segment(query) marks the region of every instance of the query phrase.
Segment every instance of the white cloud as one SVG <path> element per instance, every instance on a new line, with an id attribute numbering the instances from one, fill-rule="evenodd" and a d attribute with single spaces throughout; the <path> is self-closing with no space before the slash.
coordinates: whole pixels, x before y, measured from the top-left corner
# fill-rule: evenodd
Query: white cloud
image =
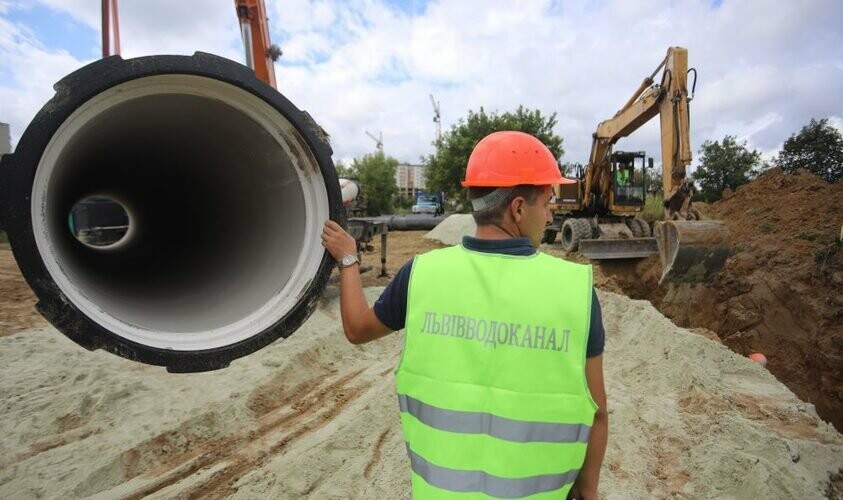
<path id="1" fill-rule="evenodd" d="M 843 134 L 843 119 L 839 116 L 830 116 L 828 124 L 836 129 L 842 134 Z"/>
<path id="2" fill-rule="evenodd" d="M 243 60 L 239 46 L 239 26 L 236 20 L 235 8 L 232 1 L 224 6 L 203 0 L 145 0 L 118 2 L 119 22 L 122 53 L 125 58 L 156 54 L 191 54 L 196 51 L 209 52 L 235 59 Z M 85 0 L 36 0 L 55 10 L 66 14 L 100 32 L 100 1 Z"/>
<path id="3" fill-rule="evenodd" d="M 410 163 L 431 152 L 434 129 L 428 93 L 440 100 L 445 131 L 470 109 L 513 110 L 520 104 L 558 115 L 557 132 L 565 138 L 566 161 L 586 161 L 596 124 L 612 115 L 663 58 L 668 45 L 687 46 L 690 62 L 699 72 L 696 97 L 692 104 L 692 147 L 695 153 L 703 141 L 733 134 L 769 155 L 812 117 L 843 116 L 843 29 L 843 3 L 836 0 L 813 0 L 772 5 L 766 0 L 725 0 L 719 8 L 712 8 L 708 0 L 613 0 L 573 3 L 568 2 L 489 0 L 435 1 L 409 12 L 378 0 L 351 2 L 336 0 L 267 0 L 273 40 L 280 44 L 285 54 L 276 66 L 279 89 L 298 106 L 309 111 L 332 136 L 336 158 L 350 158 L 373 150 L 374 144 L 363 132 L 383 131 L 386 152 Z M 197 0 L 185 2 L 152 0 L 119 4 L 125 56 L 203 50 L 242 60 L 234 7 Z M 87 0 L 39 0 L 98 29 L 98 2 Z M 654 120 L 618 144 L 618 149 L 645 150 L 660 159 L 658 120 Z M 14 90 L 21 102 L 12 116 L 14 131 L 25 125 L 25 108 L 33 115 L 44 96 L 23 85 Z M 26 82 L 30 71 L 42 79 L 57 78 L 75 62 L 68 54 L 56 53 L 56 70 L 48 75 L 34 66 L 14 70 Z"/>
<path id="4" fill-rule="evenodd" d="M 66 75 L 84 65 L 85 61 L 78 60 L 65 51 L 51 52 L 42 47 L 31 31 L 12 24 L 0 17 L 0 61 L 3 61 L 4 69 L 10 73 L 10 83 L 0 85 L 0 114 L 0 121 L 8 121 L 11 130 L 12 142 L 16 144 L 25 127 L 40 107 L 53 96 L 53 84 Z"/>

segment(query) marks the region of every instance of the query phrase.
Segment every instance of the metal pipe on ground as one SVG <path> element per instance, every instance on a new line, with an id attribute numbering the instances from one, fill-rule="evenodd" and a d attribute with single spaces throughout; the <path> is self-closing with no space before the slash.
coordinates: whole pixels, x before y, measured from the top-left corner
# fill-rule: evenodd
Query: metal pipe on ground
<path id="1" fill-rule="evenodd" d="M 425 230 L 431 230 L 444 220 L 445 216 L 437 216 L 422 214 L 412 214 L 414 215 L 397 216 L 399 215 L 389 216 L 388 227 L 390 231 L 402 231 Z"/>
<path id="2" fill-rule="evenodd" d="M 326 137 L 312 119 L 239 63 L 198 52 L 192 56 L 154 56 L 125 60 L 115 55 L 82 68 L 55 84 L 56 94 L 40 111 L 22 136 L 14 154 L 4 156 L 0 168 L 0 217 L 23 275 L 38 297 L 38 311 L 64 334 L 87 349 L 104 349 L 123 357 L 180 372 L 216 370 L 295 331 L 312 312 L 334 264 L 319 241 L 323 222 L 330 218 L 345 224 L 341 193 Z M 83 211 L 110 203 L 109 221 L 81 217 Z"/>
<path id="3" fill-rule="evenodd" d="M 385 223 L 388 231 L 394 231 L 431 230 L 444 220 L 446 217 L 442 215 L 436 216 L 425 214 L 413 214 L 411 215 L 386 215 L 371 217 L 354 217 L 353 220 L 374 223 Z"/>

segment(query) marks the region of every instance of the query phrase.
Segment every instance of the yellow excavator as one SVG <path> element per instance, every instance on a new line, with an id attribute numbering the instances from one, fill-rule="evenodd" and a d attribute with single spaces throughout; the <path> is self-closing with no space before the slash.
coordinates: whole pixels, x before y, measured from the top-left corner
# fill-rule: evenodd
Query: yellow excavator
<path id="1" fill-rule="evenodd" d="M 687 178 L 686 167 L 692 162 L 689 135 L 689 106 L 696 83 L 696 70 L 688 67 L 688 49 L 670 46 L 664 59 L 613 117 L 600 123 L 595 131 L 588 165 L 572 175 L 578 179 L 576 184 L 554 186 L 553 222 L 545 231 L 544 242 L 552 243 L 560 232 L 563 247 L 569 251 L 579 250 L 584 256 L 594 260 L 643 258 L 659 252 L 663 269 L 660 283 L 705 281 L 721 270 L 729 254 L 728 231 L 720 221 L 700 220 L 700 214 L 691 204 L 691 185 Z M 613 147 L 618 140 L 631 134 L 656 115 L 661 119 L 662 178 L 664 198 L 665 220 L 657 222 L 652 230 L 647 222 L 635 217 L 644 207 L 647 193 L 646 170 L 653 168 L 653 159 L 642 152 L 613 151 Z M 693 85 L 688 93 L 688 75 L 693 75 Z M 653 80 L 661 70 L 661 80 L 657 83 Z"/>

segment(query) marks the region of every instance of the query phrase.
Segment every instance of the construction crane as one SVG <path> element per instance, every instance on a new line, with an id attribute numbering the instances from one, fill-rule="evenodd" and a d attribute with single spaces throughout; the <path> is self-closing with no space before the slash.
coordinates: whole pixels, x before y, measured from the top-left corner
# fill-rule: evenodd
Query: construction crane
<path id="1" fill-rule="evenodd" d="M 240 23 L 241 33 L 245 51 L 246 66 L 254 70 L 257 77 L 277 89 L 274 68 L 274 63 L 283 53 L 277 45 L 270 43 L 268 21 L 264 0 L 234 0 L 237 14 Z"/>
<path id="2" fill-rule="evenodd" d="M 102 38 L 102 57 L 104 58 L 113 55 L 121 55 L 117 0 L 102 0 L 101 4 Z"/>
<path id="3" fill-rule="evenodd" d="M 241 33 L 245 54 L 246 66 L 254 70 L 257 77 L 277 89 L 273 63 L 282 55 L 281 49 L 276 45 L 270 43 L 268 21 L 264 0 L 234 0 L 237 14 L 240 23 Z M 120 55 L 121 51 L 118 12 L 118 0 L 101 0 L 101 18 L 102 54 L 103 58 L 113 55 Z"/>
<path id="4" fill-rule="evenodd" d="M 379 132 L 378 136 L 376 136 L 371 133 L 367 131 L 365 133 L 376 143 L 376 147 L 379 152 L 383 152 L 383 143 L 382 132 Z"/>
<path id="5" fill-rule="evenodd" d="M 434 114 L 433 120 L 436 125 L 436 144 L 438 149 L 441 138 L 441 118 L 439 102 L 435 100 L 433 95 L 430 93 L 430 99 L 433 106 Z"/>

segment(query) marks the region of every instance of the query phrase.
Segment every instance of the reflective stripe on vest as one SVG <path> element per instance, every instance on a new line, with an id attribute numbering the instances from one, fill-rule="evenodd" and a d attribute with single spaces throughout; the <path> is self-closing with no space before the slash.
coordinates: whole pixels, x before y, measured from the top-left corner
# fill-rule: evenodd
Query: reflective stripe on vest
<path id="1" fill-rule="evenodd" d="M 501 498 L 519 498 L 556 490 L 574 482 L 579 472 L 576 468 L 560 474 L 550 474 L 519 478 L 509 478 L 494 476 L 481 471 L 471 471 L 457 470 L 440 467 L 430 463 L 412 451 L 408 445 L 408 453 L 410 458 L 412 470 L 430 484 L 448 491 L 464 493 L 478 492 Z"/>
<path id="2" fill-rule="evenodd" d="M 414 498 L 452 498 L 466 493 L 511 498 L 535 495 L 542 497 L 567 495 L 582 465 L 596 406 L 589 395 L 585 378 L 585 354 L 591 309 L 591 267 L 563 261 L 540 253 L 530 256 L 511 256 L 473 252 L 458 246 L 431 252 L 415 258 L 409 283 L 404 352 L 396 374 L 402 424 L 413 471 Z"/>
<path id="3" fill-rule="evenodd" d="M 512 442 L 587 443 L 591 426 L 579 424 L 568 424 L 522 421 L 500 417 L 489 413 L 448 410 L 429 405 L 404 394 L 399 394 L 399 403 L 401 412 L 407 412 L 428 426 L 445 431 L 470 434 L 484 434 Z"/>

